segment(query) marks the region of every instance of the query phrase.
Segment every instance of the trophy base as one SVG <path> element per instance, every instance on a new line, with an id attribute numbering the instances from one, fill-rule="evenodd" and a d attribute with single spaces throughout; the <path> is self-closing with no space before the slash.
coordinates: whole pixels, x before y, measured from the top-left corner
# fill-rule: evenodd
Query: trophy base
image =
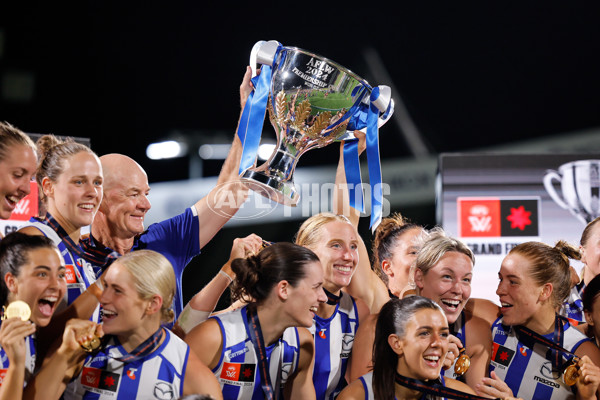
<path id="1" fill-rule="evenodd" d="M 252 190 L 269 199 L 283 205 L 294 207 L 296 206 L 300 197 L 293 184 L 293 182 L 285 182 L 271 176 L 269 176 L 262 172 L 247 170 L 241 175 L 241 181 Z"/>

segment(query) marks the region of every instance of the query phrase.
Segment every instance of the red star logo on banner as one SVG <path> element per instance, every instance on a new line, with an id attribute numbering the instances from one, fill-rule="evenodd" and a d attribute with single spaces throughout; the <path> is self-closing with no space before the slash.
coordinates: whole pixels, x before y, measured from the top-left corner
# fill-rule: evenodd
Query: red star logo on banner
<path id="1" fill-rule="evenodd" d="M 523 231 L 527 225 L 531 225 L 530 217 L 531 213 L 530 211 L 526 211 L 524 207 L 522 206 L 515 208 L 511 208 L 511 215 L 505 218 L 511 222 L 511 229 L 518 228 Z"/>
<path id="2" fill-rule="evenodd" d="M 113 378 L 109 376 L 107 376 L 104 381 L 105 385 L 108 387 L 110 387 L 114 385 L 115 383 Z"/>
<path id="3" fill-rule="evenodd" d="M 508 359 L 508 355 L 507 352 L 503 352 L 500 354 L 500 358 L 502 361 L 506 361 Z"/>
<path id="4" fill-rule="evenodd" d="M 250 377 L 252 373 L 251 369 L 247 368 L 246 368 L 243 373 L 246 378 L 249 378 Z"/>

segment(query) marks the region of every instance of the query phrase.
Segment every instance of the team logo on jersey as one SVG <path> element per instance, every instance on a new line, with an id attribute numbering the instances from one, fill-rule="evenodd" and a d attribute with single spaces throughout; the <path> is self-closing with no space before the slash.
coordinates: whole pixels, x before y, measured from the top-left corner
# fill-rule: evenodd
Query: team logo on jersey
<path id="1" fill-rule="evenodd" d="M 557 380 L 561 377 L 561 373 L 554 368 L 551 361 L 548 361 L 543 363 L 540 369 L 540 372 L 543 377 L 548 379 Z M 550 386 L 554 386 L 554 383 Z"/>
<path id="2" fill-rule="evenodd" d="M 350 333 L 345 333 L 342 339 L 342 345 L 340 357 L 343 358 L 348 358 L 352 349 L 353 344 L 354 340 L 354 335 Z"/>
<path id="3" fill-rule="evenodd" d="M 137 371 L 137 369 L 135 368 L 129 368 L 126 373 L 126 374 L 130 379 L 135 380 L 136 378 L 135 371 Z"/>
<path id="4" fill-rule="evenodd" d="M 287 380 L 291 372 L 292 366 L 292 362 L 284 362 L 282 365 L 282 383 L 285 383 Z"/>
<path id="5" fill-rule="evenodd" d="M 172 384 L 168 382 L 163 381 L 159 381 L 155 384 L 153 393 L 155 398 L 159 400 L 171 400 L 175 398 L 175 391 Z"/>
<path id="6" fill-rule="evenodd" d="M 491 358 L 493 362 L 504 366 L 508 366 L 514 357 L 515 351 L 507 348 L 501 345 L 494 342 L 493 345 Z"/>
<path id="7" fill-rule="evenodd" d="M 238 363 L 224 362 L 222 370 L 219 379 L 225 383 L 241 386 L 245 386 L 252 385 L 254 381 L 255 375 L 256 364 Z"/>
<path id="8" fill-rule="evenodd" d="M 321 339 L 327 339 L 327 337 L 325 333 L 326 329 L 327 328 L 322 328 L 319 332 L 318 334 Z"/>
<path id="9" fill-rule="evenodd" d="M 520 347 L 519 345 L 519 350 L 522 356 L 527 357 L 527 347 L 526 347 L 522 345 Z"/>
<path id="10" fill-rule="evenodd" d="M 6 375 L 7 371 L 7 369 L 0 369 L 0 386 L 1 386 Z"/>
<path id="11" fill-rule="evenodd" d="M 91 389 L 91 391 L 102 393 L 101 391 L 116 392 L 119 385 L 120 374 L 117 374 L 95 368 L 88 367 L 84 367 L 81 376 L 81 384 L 87 389 Z M 99 390 L 92 390 L 97 389 Z"/>

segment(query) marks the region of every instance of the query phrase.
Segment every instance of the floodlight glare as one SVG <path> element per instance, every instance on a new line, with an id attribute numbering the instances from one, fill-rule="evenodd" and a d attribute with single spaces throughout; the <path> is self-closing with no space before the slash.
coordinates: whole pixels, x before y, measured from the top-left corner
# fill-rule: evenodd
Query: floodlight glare
<path id="1" fill-rule="evenodd" d="M 146 152 L 147 157 L 153 160 L 168 159 L 180 157 L 187 155 L 187 146 L 185 143 L 179 142 L 172 140 L 167 141 L 159 142 L 148 145 Z"/>

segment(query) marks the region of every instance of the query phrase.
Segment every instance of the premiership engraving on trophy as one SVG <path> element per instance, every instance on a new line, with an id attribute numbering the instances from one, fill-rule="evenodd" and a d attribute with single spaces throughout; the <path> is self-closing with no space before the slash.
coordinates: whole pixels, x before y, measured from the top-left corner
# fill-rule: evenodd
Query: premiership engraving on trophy
<path id="1" fill-rule="evenodd" d="M 566 163 L 560 166 L 557 171 L 553 170 L 548 170 L 543 180 L 546 190 L 552 199 L 562 208 L 567 210 L 585 225 L 600 216 L 600 160 L 579 160 L 572 162 Z M 555 190 L 554 181 L 559 182 L 562 196 Z"/>

